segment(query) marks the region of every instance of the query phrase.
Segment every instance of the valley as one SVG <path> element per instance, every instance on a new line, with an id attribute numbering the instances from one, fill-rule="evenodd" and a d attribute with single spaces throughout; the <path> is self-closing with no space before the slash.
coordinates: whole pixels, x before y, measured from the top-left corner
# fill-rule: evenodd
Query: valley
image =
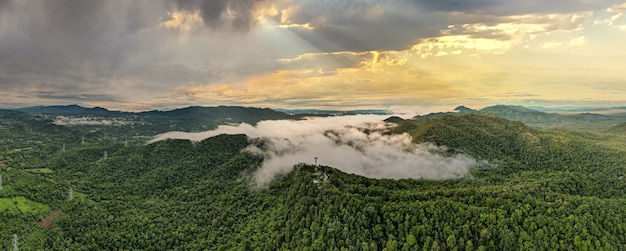
<path id="1" fill-rule="evenodd" d="M 0 247 L 9 248 L 14 234 L 18 235 L 22 250 L 131 250 L 140 247 L 147 250 L 530 250 L 621 250 L 626 248 L 626 180 L 626 135 L 619 130 L 626 120 L 623 114 L 605 115 L 557 115 L 519 107 L 497 106 L 480 110 L 462 109 L 448 113 L 436 113 L 408 118 L 395 118 L 380 127 L 352 125 L 317 129 L 303 143 L 287 138 L 292 150 L 276 152 L 276 144 L 284 141 L 265 136 L 255 138 L 242 133 L 220 134 L 196 141 L 184 139 L 164 139 L 149 143 L 156 135 L 172 131 L 200 132 L 215 129 L 219 126 L 246 123 L 257 129 L 269 120 L 299 121 L 310 115 L 288 114 L 267 109 L 231 107 L 204 108 L 198 107 L 165 112 L 127 113 L 69 106 L 0 111 L 1 161 L 2 189 L 0 193 Z M 330 165 L 332 151 L 316 156 L 310 150 L 329 146 L 318 139 L 330 140 L 339 149 L 351 149 L 364 155 Z M 391 170 L 401 160 L 403 175 L 370 177 L 354 174 L 361 170 Z M 123 120 L 133 123 L 108 123 L 56 124 L 58 116 L 80 118 L 84 121 Z M 268 183 L 258 183 L 260 169 L 278 168 L 267 163 L 272 159 L 281 159 L 280 172 L 273 172 Z M 458 167 L 458 159 L 463 159 L 469 169 L 458 175 L 431 174 L 450 166 Z M 408 159 L 394 153 L 387 154 L 380 149 L 406 152 L 419 157 Z M 322 185 L 314 182 L 322 173 L 330 180 Z M 380 142 L 402 148 L 369 147 Z M 411 173 L 411 169 L 428 171 Z"/>

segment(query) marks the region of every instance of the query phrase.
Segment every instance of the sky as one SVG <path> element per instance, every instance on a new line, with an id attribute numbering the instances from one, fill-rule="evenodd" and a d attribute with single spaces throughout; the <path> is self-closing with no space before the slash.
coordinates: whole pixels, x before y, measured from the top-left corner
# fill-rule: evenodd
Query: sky
<path id="1" fill-rule="evenodd" d="M 178 108 L 193 105 L 205 106 L 232 105 L 296 109 L 330 109 L 449 110 L 459 105 L 478 108 L 496 104 L 555 107 L 601 107 L 624 106 L 626 102 L 626 2 L 606 0 L 320 0 L 93 0 L 0 0 L 0 107 L 78 104 L 89 107 L 100 106 L 115 110 L 137 111 Z"/>

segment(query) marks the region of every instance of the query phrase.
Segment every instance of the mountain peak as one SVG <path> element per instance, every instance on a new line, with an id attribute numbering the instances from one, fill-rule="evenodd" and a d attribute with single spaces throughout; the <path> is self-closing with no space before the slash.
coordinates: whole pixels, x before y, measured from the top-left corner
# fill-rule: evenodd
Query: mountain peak
<path id="1" fill-rule="evenodd" d="M 476 112 L 476 110 L 469 108 L 465 106 L 459 106 L 454 109 L 454 110 L 462 113 L 467 113 Z"/>

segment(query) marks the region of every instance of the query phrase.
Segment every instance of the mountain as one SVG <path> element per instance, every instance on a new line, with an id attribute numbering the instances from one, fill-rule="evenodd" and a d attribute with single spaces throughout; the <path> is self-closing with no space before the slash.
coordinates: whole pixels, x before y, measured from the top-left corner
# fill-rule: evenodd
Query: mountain
<path id="1" fill-rule="evenodd" d="M 546 130 L 533 128 L 520 122 L 475 112 L 468 108 L 457 112 L 397 121 L 398 125 L 387 134 L 411 134 L 417 151 L 436 151 L 435 158 L 423 158 L 423 163 L 446 160 L 445 156 L 463 154 L 475 159 L 478 164 L 463 178 L 446 180 L 408 179 L 373 179 L 343 172 L 330 166 L 312 166 L 294 157 L 294 163 L 279 163 L 285 172 L 275 177 L 267 187 L 255 187 L 254 178 L 263 174 L 264 156 L 249 150 L 270 147 L 261 140 L 241 135 L 220 135 L 197 142 L 186 140 L 165 140 L 147 144 L 127 144 L 113 140 L 68 144 L 63 151 L 56 140 L 80 141 L 80 134 L 65 135 L 36 129 L 42 122 L 35 115 L 17 111 L 0 110 L 1 131 L 16 140 L 36 133 L 41 142 L 3 141 L 5 149 L 0 149 L 0 167 L 4 188 L 0 193 L 0 236 L 9 244 L 13 233 L 18 234 L 21 250 L 204 250 L 522 250 L 621 250 L 626 242 L 626 237 L 618 226 L 626 225 L 626 182 L 622 179 L 626 157 L 623 136 L 557 129 Z M 195 116 L 213 116 L 216 112 L 204 115 L 206 109 L 190 108 L 147 115 L 165 127 L 183 117 L 193 121 Z M 211 118 L 216 119 L 239 112 L 239 120 L 251 117 L 247 110 L 219 108 L 228 112 Z M 36 225 L 58 212 L 62 214 L 47 230 Z M 371 162 L 371 170 L 387 170 L 389 166 Z M 123 131 L 108 130 L 107 138 L 121 137 Z M 524 109 L 503 108 L 503 112 L 526 113 Z M 328 183 L 319 184 L 320 173 L 330 178 Z M 68 196 L 69 187 L 74 192 L 71 200 Z M 31 166 L 24 163 L 37 163 L 41 166 Z M 347 159 L 344 165 L 355 163 Z M 421 160 L 414 167 L 421 168 Z M 28 130 L 12 130 L 21 127 Z"/>
<path id="2" fill-rule="evenodd" d="M 418 116 L 414 119 L 432 118 L 436 118 L 448 115 L 457 115 L 474 114 L 494 116 L 510 120 L 520 121 L 529 126 L 537 128 L 563 128 L 575 130 L 596 131 L 604 131 L 626 119 L 626 114 L 619 113 L 613 114 L 598 114 L 590 113 L 568 114 L 549 113 L 531 109 L 521 106 L 495 105 L 476 110 L 462 106 L 456 107 L 454 112 L 439 112 L 421 116 Z"/>
<path id="3" fill-rule="evenodd" d="M 334 116 L 347 115 L 367 114 L 386 115 L 391 114 L 389 111 L 385 110 L 367 109 L 369 110 L 350 110 L 346 111 L 342 110 L 329 110 L 307 109 L 274 109 L 277 111 L 283 112 L 288 114 L 297 115 L 319 115 L 317 116 L 330 115 Z"/>
<path id="4" fill-rule="evenodd" d="M 14 109 L 16 110 L 29 113 L 35 113 L 57 115 L 87 115 L 94 116 L 92 115 L 105 116 L 118 115 L 123 114 L 120 112 L 110 111 L 105 108 L 100 107 L 88 108 L 84 107 L 74 104 L 75 105 L 57 106 L 37 106 Z"/>
<path id="5" fill-rule="evenodd" d="M 208 107 L 193 106 L 189 107 L 167 111 L 155 111 L 143 112 L 136 114 L 139 116 L 145 116 L 164 117 L 178 119 L 188 119 L 211 120 L 230 120 L 238 123 L 242 122 L 253 123 L 253 124 L 262 120 L 289 119 L 299 118 L 298 117 L 281 112 L 266 108 L 241 107 L 237 106 L 228 106 Z"/>
<path id="6" fill-rule="evenodd" d="M 619 134 L 626 134 L 626 122 L 619 124 L 608 129 L 607 132 Z"/>
<path id="7" fill-rule="evenodd" d="M 476 110 L 463 106 L 459 106 L 454 109 L 454 110 L 459 112 L 460 113 L 475 113 L 476 111 Z"/>
<path id="8" fill-rule="evenodd" d="M 462 150 L 476 155 L 485 158 L 507 156 L 519 152 L 524 135 L 532 135 L 535 131 L 522 123 L 497 117 L 473 114 L 459 116 L 447 115 L 442 117 L 424 120 L 420 121 L 415 128 L 407 131 L 412 137 L 414 142 L 418 143 L 427 142 Z"/>
<path id="9" fill-rule="evenodd" d="M 522 121 L 526 123 L 533 123 L 549 121 L 558 120 L 563 116 L 561 115 L 542 112 L 537 111 L 520 106 L 515 106 L 497 105 L 483 108 L 478 111 L 479 114 L 490 115 L 496 116 L 510 120 L 515 120 Z"/>
<path id="10" fill-rule="evenodd" d="M 194 106 L 167 111 L 124 112 L 118 111 L 110 111 L 101 107 L 88 108 L 77 105 L 69 105 L 65 106 L 38 106 L 16 109 L 18 111 L 47 120 L 51 120 L 55 124 L 62 125 L 84 131 L 83 135 L 91 134 L 95 130 L 101 131 L 101 135 L 112 135 L 117 138 L 131 139 L 140 136 L 151 136 L 171 131 L 179 131 L 194 132 L 211 130 L 216 128 L 220 125 L 246 123 L 253 125 L 261 121 L 268 120 L 301 119 L 307 116 L 324 116 L 366 114 L 387 114 L 387 111 L 377 110 L 333 111 L 321 110 L 288 110 L 278 111 L 267 108 L 262 108 L 231 106 L 208 107 Z"/>
<path id="11" fill-rule="evenodd" d="M 385 122 L 390 123 L 400 124 L 405 121 L 405 120 L 397 116 L 392 116 L 384 120 Z"/>
<path id="12" fill-rule="evenodd" d="M 290 115 L 267 108 L 260 108 L 229 106 L 207 107 L 194 106 L 168 111 L 129 112 L 111 111 L 101 107 L 87 108 L 76 105 L 66 106 L 40 106 L 16 109 L 11 111 L 18 111 L 40 119 L 48 120 L 52 123 L 62 125 L 84 131 L 83 135 L 98 130 L 105 134 L 114 135 L 120 138 L 130 138 L 143 135 L 150 136 L 170 131 L 204 131 L 214 129 L 219 125 L 244 123 L 255 124 L 264 120 L 293 119 L 301 119 L 301 115 Z"/>
<path id="13" fill-rule="evenodd" d="M 55 125 L 52 120 L 46 119 L 24 112 L 17 110 L 0 109 L 0 137 L 5 141 L 11 141 L 22 142 L 24 146 L 34 142 L 39 142 L 45 139 L 49 140 L 54 139 L 60 140 L 76 133 L 75 130 L 63 126 Z"/>

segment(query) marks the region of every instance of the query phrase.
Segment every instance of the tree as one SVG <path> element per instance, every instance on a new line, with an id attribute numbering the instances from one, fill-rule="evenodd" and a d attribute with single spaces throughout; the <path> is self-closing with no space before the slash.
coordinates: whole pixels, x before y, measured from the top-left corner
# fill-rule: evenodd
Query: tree
<path id="1" fill-rule="evenodd" d="M 465 248 L 466 251 L 472 251 L 474 250 L 474 246 L 472 241 L 470 240 L 469 239 L 466 243 Z"/>
<path id="2" fill-rule="evenodd" d="M 456 238 L 454 234 L 450 235 L 449 235 L 446 240 L 446 244 L 449 249 L 457 249 L 457 242 Z"/>

